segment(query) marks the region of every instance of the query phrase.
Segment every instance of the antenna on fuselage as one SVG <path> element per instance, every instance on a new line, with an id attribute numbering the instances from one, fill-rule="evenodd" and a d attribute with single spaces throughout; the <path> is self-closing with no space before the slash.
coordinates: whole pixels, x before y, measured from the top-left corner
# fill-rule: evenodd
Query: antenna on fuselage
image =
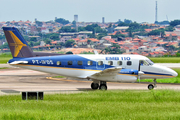
<path id="1" fill-rule="evenodd" d="M 99 55 L 99 53 L 95 50 L 94 49 L 94 54 L 97 55 Z"/>
<path id="2" fill-rule="evenodd" d="M 141 65 L 145 64 L 144 63 L 143 61 L 139 61 L 138 72 L 138 79 L 140 84 L 140 76 L 144 74 L 145 73 L 141 71 Z"/>

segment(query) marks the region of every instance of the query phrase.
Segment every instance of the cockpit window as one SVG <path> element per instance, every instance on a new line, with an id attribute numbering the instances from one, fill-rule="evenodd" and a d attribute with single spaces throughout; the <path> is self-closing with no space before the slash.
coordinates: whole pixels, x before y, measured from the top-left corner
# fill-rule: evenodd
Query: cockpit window
<path id="1" fill-rule="evenodd" d="M 148 66 L 150 64 L 148 62 L 144 60 L 140 60 L 140 65 L 143 66 Z"/>
<path id="2" fill-rule="evenodd" d="M 153 65 L 154 63 L 150 60 L 141 60 L 139 61 L 140 65 L 145 66 Z"/>

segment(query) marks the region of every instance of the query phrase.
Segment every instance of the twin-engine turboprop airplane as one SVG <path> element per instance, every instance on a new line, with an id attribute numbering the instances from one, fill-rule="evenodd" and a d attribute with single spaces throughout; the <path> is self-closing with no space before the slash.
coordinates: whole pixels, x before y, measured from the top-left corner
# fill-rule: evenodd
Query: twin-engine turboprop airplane
<path id="1" fill-rule="evenodd" d="M 3 29 L 13 57 L 13 59 L 9 60 L 9 64 L 24 68 L 45 72 L 50 73 L 62 75 L 64 76 L 78 78 L 92 80 L 91 89 L 97 89 L 106 90 L 107 86 L 106 82 L 135 82 L 139 79 L 150 79 L 154 79 L 154 84 L 149 84 L 147 89 L 153 89 L 156 85 L 156 79 L 169 78 L 176 77 L 177 73 L 171 69 L 166 67 L 160 66 L 155 64 L 150 60 L 146 57 L 139 55 L 97 55 L 99 54 L 91 55 L 61 55 L 51 56 L 49 53 L 48 56 L 42 56 L 36 57 L 36 55 L 30 48 L 20 33 L 17 28 L 11 27 L 3 27 Z"/>

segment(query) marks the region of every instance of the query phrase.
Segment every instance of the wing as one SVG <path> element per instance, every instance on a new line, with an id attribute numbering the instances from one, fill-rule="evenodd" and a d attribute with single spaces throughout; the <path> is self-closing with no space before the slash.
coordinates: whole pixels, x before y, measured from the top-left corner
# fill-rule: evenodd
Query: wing
<path id="1" fill-rule="evenodd" d="M 111 67 L 113 68 L 109 68 L 102 71 L 94 74 L 89 77 L 91 78 L 103 76 L 114 76 L 118 74 L 122 68 L 123 67 Z"/>

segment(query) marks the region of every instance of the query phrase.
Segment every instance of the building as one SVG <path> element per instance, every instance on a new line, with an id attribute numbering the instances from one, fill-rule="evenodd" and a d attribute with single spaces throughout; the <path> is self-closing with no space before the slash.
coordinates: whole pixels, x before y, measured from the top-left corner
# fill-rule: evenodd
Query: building
<path id="1" fill-rule="evenodd" d="M 106 23 L 105 22 L 105 18 L 103 16 L 102 18 L 102 24 Z"/>
<path id="2" fill-rule="evenodd" d="M 78 22 L 78 15 L 74 15 L 74 21 Z"/>

